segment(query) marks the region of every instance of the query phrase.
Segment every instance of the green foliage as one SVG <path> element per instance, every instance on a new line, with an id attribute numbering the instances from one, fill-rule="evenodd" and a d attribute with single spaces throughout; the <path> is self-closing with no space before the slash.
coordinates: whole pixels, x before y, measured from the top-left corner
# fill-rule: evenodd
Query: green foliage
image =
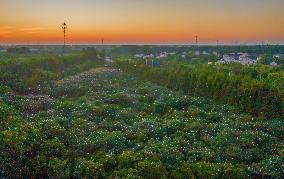
<path id="1" fill-rule="evenodd" d="M 135 75 L 143 80 L 147 80 L 163 86 L 167 86 L 170 90 L 178 90 L 190 95 L 208 97 L 215 102 L 220 102 L 238 107 L 240 112 L 246 112 L 258 117 L 264 117 L 268 119 L 283 118 L 284 100 L 284 93 L 283 89 L 284 79 L 284 72 L 279 68 L 271 68 L 265 65 L 255 66 L 243 66 L 239 64 L 223 65 L 217 65 L 197 64 L 185 65 L 182 63 L 173 61 L 165 61 L 161 68 L 152 68 L 145 65 L 138 61 L 116 61 L 116 66 L 131 74 Z M 168 110 L 162 107 L 162 103 L 157 102 L 156 110 L 164 111 L 162 110 Z"/>
<path id="2" fill-rule="evenodd" d="M 48 169 L 50 177 L 67 177 L 69 176 L 69 172 L 66 171 L 67 163 L 67 161 L 65 160 L 61 160 L 57 158 L 53 158 L 49 161 L 48 166 L 49 169 Z"/>
<path id="3" fill-rule="evenodd" d="M 30 49 L 26 47 L 11 47 L 7 49 L 8 54 L 9 53 L 16 54 L 25 54 L 30 52 Z"/>
<path id="4" fill-rule="evenodd" d="M 144 178 L 151 178 L 156 179 L 163 178 L 167 178 L 167 172 L 162 163 L 160 162 L 153 161 L 147 160 L 143 160 L 145 161 L 140 161 L 137 165 L 137 167 L 138 175 Z"/>
<path id="5" fill-rule="evenodd" d="M 39 56 L 23 57 L 13 56 L 6 60 L 0 60 L 0 67 L 1 75 L 0 77 L 1 89 L 3 85 L 10 87 L 13 91 L 21 93 L 42 93 L 49 94 L 54 80 L 88 70 L 88 69 L 103 65 L 103 61 L 99 54 L 95 49 L 91 49 L 77 54 L 72 54 L 67 56 L 45 55 Z"/>
<path id="6" fill-rule="evenodd" d="M 268 119 L 263 115 L 255 117 L 246 113 L 241 113 L 234 107 L 224 104 L 218 104 L 205 98 L 190 96 L 183 93 L 194 94 L 212 94 L 217 99 L 223 99 L 222 94 L 217 94 L 217 90 L 222 90 L 227 80 L 232 78 L 232 87 L 228 88 L 233 89 L 240 81 L 245 87 L 252 85 L 245 92 L 257 95 L 263 95 L 269 92 L 274 92 L 273 96 L 266 96 L 267 112 L 271 110 L 269 105 L 279 102 L 277 98 L 281 73 L 264 68 L 260 69 L 263 76 L 269 80 L 269 85 L 265 81 L 258 84 L 258 69 L 235 69 L 234 73 L 243 74 L 245 79 L 227 76 L 225 72 L 227 68 L 219 67 L 224 71 L 211 78 L 207 77 L 213 70 L 206 71 L 206 67 L 200 66 L 200 71 L 205 70 L 204 74 L 200 75 L 192 68 L 185 66 L 175 66 L 176 70 L 159 69 L 151 70 L 144 66 L 137 70 L 129 63 L 125 63 L 126 68 L 132 73 L 136 73 L 145 79 L 151 78 L 146 72 L 158 75 L 152 78 L 153 82 L 181 91 L 172 91 L 165 87 L 159 86 L 153 83 L 143 81 L 114 69 L 98 68 L 74 75 L 99 63 L 87 60 L 83 63 L 81 55 L 72 57 L 57 57 L 35 61 L 29 59 L 19 62 L 12 61 L 8 69 L 0 67 L 6 71 L 0 79 L 11 78 L 12 82 L 4 81 L 1 93 L 0 118 L 0 177 L 29 178 L 35 177 L 54 178 L 243 178 L 256 176 L 261 177 L 281 177 L 283 165 L 283 120 L 275 118 Z M 261 100 L 257 102 L 244 98 L 243 100 L 253 108 L 263 109 Z M 30 78 L 34 80 L 37 91 L 30 89 L 34 84 L 29 82 Z M 18 74 L 23 74 L 22 78 L 11 76 L 12 72 Z M 30 95 L 18 93 L 19 87 Z M 237 99 L 229 97 L 228 101 L 239 103 Z M 233 95 L 238 94 L 238 90 L 229 92 Z M 251 80 L 252 84 L 247 84 L 246 80 Z M 96 52 L 84 52 L 90 55 Z M 16 66 L 17 62 L 24 66 Z M 210 92 L 209 87 L 216 90 Z M 267 90 L 263 93 L 260 89 Z M 87 68 L 86 63 L 91 66 Z M 41 74 L 40 78 L 35 76 Z"/>
<path id="7" fill-rule="evenodd" d="M 13 106 L 3 103 L 0 97 L 0 131 L 2 131 L 6 129 L 10 129 L 18 125 L 19 121 L 19 115 L 17 111 Z"/>
<path id="8" fill-rule="evenodd" d="M 267 159 L 262 161 L 262 162 L 258 164 L 254 164 L 253 167 L 254 167 L 252 172 L 256 174 L 261 175 L 261 174 L 267 176 L 279 176 L 283 175 L 283 167 L 284 159 L 283 155 L 281 156 L 271 156 L 271 157 Z"/>

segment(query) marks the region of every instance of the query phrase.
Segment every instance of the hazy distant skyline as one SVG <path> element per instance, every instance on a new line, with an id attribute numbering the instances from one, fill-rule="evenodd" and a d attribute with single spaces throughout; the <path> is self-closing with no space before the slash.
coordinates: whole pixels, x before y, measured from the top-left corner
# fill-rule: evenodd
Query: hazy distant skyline
<path id="1" fill-rule="evenodd" d="M 62 43 L 62 33 L 60 27 L 61 23 L 66 22 L 68 26 L 67 35 L 67 40 L 69 44 L 99 44 L 104 37 L 106 44 L 193 44 L 195 35 L 199 35 L 199 40 L 201 44 L 216 44 L 217 39 L 222 44 L 259 44 L 263 42 L 271 44 L 284 44 L 284 0 L 176 0 L 0 0 L 0 44 L 55 44 Z"/>

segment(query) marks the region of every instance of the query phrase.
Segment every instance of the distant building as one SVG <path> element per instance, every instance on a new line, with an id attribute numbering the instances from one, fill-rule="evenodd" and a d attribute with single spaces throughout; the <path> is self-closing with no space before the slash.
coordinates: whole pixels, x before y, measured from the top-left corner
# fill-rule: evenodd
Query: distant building
<path id="1" fill-rule="evenodd" d="M 210 55 L 208 52 L 204 51 L 203 50 L 202 55 Z"/>
<path id="2" fill-rule="evenodd" d="M 159 59 L 167 58 L 167 57 L 175 55 L 175 52 L 162 52 L 155 57 Z"/>
<path id="3" fill-rule="evenodd" d="M 213 55 L 218 56 L 219 56 L 218 52 L 214 52 L 216 51 L 212 52 Z"/>
<path id="4" fill-rule="evenodd" d="M 141 59 L 156 59 L 154 58 L 158 59 L 162 59 L 166 58 L 170 56 L 172 56 L 176 54 L 175 52 L 162 52 L 160 53 L 155 55 L 153 54 L 146 54 L 148 55 L 142 54 L 138 54 L 134 55 L 134 58 Z"/>
<path id="5" fill-rule="evenodd" d="M 152 54 L 148 54 L 150 55 L 145 55 L 144 54 L 143 59 L 149 59 L 154 58 L 156 57 Z"/>
<path id="6" fill-rule="evenodd" d="M 284 58 L 284 55 L 282 54 L 276 54 L 272 56 L 275 58 Z"/>
<path id="7" fill-rule="evenodd" d="M 169 56 L 169 53 L 165 52 L 163 52 L 159 54 L 155 57 L 159 59 L 166 58 Z"/>
<path id="8" fill-rule="evenodd" d="M 134 55 L 134 58 L 143 58 L 144 55 L 142 54 L 138 54 Z"/>
<path id="9" fill-rule="evenodd" d="M 218 61 L 217 63 L 221 64 L 232 63 L 232 62 L 241 63 L 242 65 L 246 65 L 255 64 L 257 62 L 257 58 L 256 55 L 249 55 L 248 53 L 244 53 L 240 52 L 238 53 L 231 53 L 223 55 L 223 58 Z"/>
<path id="10" fill-rule="evenodd" d="M 250 55 L 249 57 L 249 54 L 245 53 L 240 53 L 242 54 L 238 54 L 240 55 L 238 60 L 239 62 L 240 63 L 244 65 L 253 64 L 257 63 L 256 62 L 256 60 L 252 59 Z"/>
<path id="11" fill-rule="evenodd" d="M 181 54 L 181 58 L 184 59 L 186 59 L 188 55 L 186 54 L 188 53 L 184 52 Z"/>
<path id="12" fill-rule="evenodd" d="M 258 57 L 257 57 L 256 61 L 258 61 L 262 59 L 262 57 L 260 56 Z"/>
<path id="13" fill-rule="evenodd" d="M 200 54 L 200 52 L 198 50 L 193 53 L 197 56 L 201 55 Z"/>
<path id="14" fill-rule="evenodd" d="M 270 65 L 271 66 L 276 67 L 274 66 L 278 66 L 279 65 L 275 62 L 271 62 Z"/>
<path id="15" fill-rule="evenodd" d="M 105 57 L 105 61 L 110 63 L 114 62 L 113 61 L 111 57 Z"/>

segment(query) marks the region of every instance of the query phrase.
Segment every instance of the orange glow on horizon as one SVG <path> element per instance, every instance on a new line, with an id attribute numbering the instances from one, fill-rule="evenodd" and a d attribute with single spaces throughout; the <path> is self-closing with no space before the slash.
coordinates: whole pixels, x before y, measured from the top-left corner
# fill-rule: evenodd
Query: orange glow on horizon
<path id="1" fill-rule="evenodd" d="M 157 0 L 153 2 L 149 0 L 137 1 L 122 0 L 118 1 L 106 0 L 102 1 L 98 0 L 84 0 L 80 1 L 66 0 L 42 0 L 41 2 L 34 0 L 4 0 L 0 2 L 0 11 L 2 15 L 0 23 L 0 44 L 11 43 L 28 43 L 32 44 L 43 43 L 62 43 L 63 36 L 60 26 L 62 22 L 67 21 L 67 42 L 70 44 L 98 44 L 104 38 L 106 44 L 122 44 L 126 43 L 133 44 L 139 43 L 144 44 L 153 43 L 192 44 L 194 41 L 194 36 L 198 34 L 200 43 L 210 43 L 215 44 L 218 39 L 220 43 L 232 43 L 237 42 L 259 43 L 263 41 L 274 43 L 284 43 L 284 21 L 280 21 L 284 16 L 284 12 L 281 7 L 284 7 L 284 1 L 280 0 L 252 0 L 249 2 L 242 0 L 237 2 L 232 0 L 221 0 L 214 2 L 207 0 L 200 1 L 194 0 L 190 1 L 180 0 L 173 1 L 167 0 Z"/>

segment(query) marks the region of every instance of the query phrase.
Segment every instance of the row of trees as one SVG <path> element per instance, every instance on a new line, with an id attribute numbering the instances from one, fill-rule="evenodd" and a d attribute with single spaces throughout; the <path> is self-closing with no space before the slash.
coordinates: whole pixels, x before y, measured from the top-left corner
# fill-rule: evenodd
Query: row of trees
<path id="1" fill-rule="evenodd" d="M 7 48 L 7 52 L 13 54 L 26 54 L 30 53 L 30 49 L 26 47 L 9 47 L 11 48 Z"/>
<path id="2" fill-rule="evenodd" d="M 99 52 L 93 48 L 85 49 L 82 52 L 65 56 L 52 55 L 30 56 L 25 57 L 13 56 L 9 55 L 5 60 L 4 56 L 0 61 L 0 84 L 11 88 L 14 92 L 24 94 L 28 94 L 32 92 L 43 93 L 50 93 L 51 91 L 52 81 L 60 78 L 82 72 L 91 68 L 98 66 L 102 66 L 104 62 L 104 55 Z"/>
<path id="3" fill-rule="evenodd" d="M 208 45 L 209 46 L 204 45 L 198 46 L 194 45 L 174 46 L 165 46 L 139 45 L 123 45 L 125 46 L 120 46 L 112 47 L 110 51 L 111 55 L 131 55 L 144 53 L 142 54 L 148 54 L 152 53 L 154 54 L 167 51 L 170 52 L 170 51 L 181 52 L 185 52 L 199 50 L 200 52 L 204 51 L 211 52 L 218 52 L 219 54 L 244 52 L 252 54 L 284 54 L 284 46 L 282 45 L 257 45 L 253 46 L 239 45 L 234 45 L 230 46 L 226 45 L 225 46 L 221 45 L 216 46 Z"/>
<path id="4" fill-rule="evenodd" d="M 195 96 L 202 96 L 211 98 L 214 101 L 236 106 L 243 112 L 247 112 L 257 116 L 261 116 L 270 119 L 283 117 L 284 107 L 284 74 L 280 67 L 271 68 L 271 67 L 265 65 L 247 66 L 243 66 L 239 64 L 223 65 L 215 65 L 199 64 L 185 65 L 179 62 L 173 61 L 166 61 L 161 68 L 152 68 L 144 64 L 144 61 L 132 61 L 122 60 L 116 62 L 116 66 L 145 80 L 148 80 L 160 85 L 167 86 L 169 89 L 182 91 L 187 94 Z"/>

